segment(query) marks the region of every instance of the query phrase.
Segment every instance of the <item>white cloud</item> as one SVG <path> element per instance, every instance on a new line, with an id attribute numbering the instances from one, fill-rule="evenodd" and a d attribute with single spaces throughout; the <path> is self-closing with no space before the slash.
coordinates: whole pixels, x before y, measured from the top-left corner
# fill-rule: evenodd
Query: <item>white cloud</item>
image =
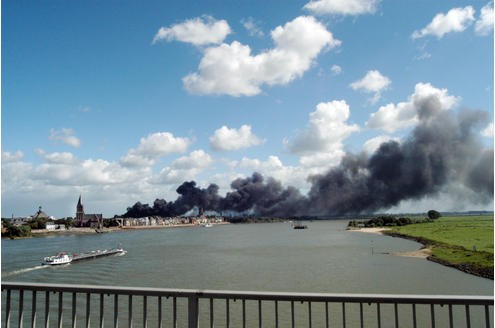
<path id="1" fill-rule="evenodd" d="M 284 85 L 301 76 L 308 70 L 316 57 L 325 47 L 334 48 L 341 44 L 321 23 L 311 16 L 300 16 L 282 26 L 276 28 L 270 33 L 276 47 L 253 56 L 250 47 L 235 41 L 230 44 L 224 44 L 206 49 L 199 65 L 199 72 L 190 74 L 183 78 L 184 87 L 190 92 L 197 94 L 224 94 L 234 96 L 251 96 L 261 93 L 261 85 Z"/>
<path id="2" fill-rule="evenodd" d="M 220 44 L 231 31 L 230 27 L 225 20 L 216 20 L 210 16 L 203 16 L 205 17 L 190 19 L 178 24 L 173 25 L 169 28 L 163 27 L 159 29 L 153 40 L 153 44 L 161 40 L 165 40 L 169 41 L 174 40 L 191 43 L 197 46 L 202 46 L 210 44 Z"/>
<path id="3" fill-rule="evenodd" d="M 21 160 L 23 156 L 19 156 L 22 152 L 19 151 L 13 154 L 6 152 L 2 152 L 2 163 L 1 167 L 2 175 L 2 182 L 1 186 L 2 190 L 2 197 L 12 194 L 18 194 L 22 195 L 27 192 L 33 189 L 30 182 L 31 180 L 30 176 L 32 172 L 32 165 Z"/>
<path id="4" fill-rule="evenodd" d="M 472 6 L 467 6 L 463 8 L 452 8 L 447 14 L 441 13 L 437 14 L 429 24 L 423 29 L 414 31 L 412 35 L 413 39 L 421 38 L 432 34 L 438 38 L 442 38 L 445 34 L 453 32 L 463 32 L 474 20 L 474 15 L 475 11 Z"/>
<path id="5" fill-rule="evenodd" d="M 132 150 L 120 159 L 120 163 L 124 166 L 133 167 L 145 167 L 154 165 L 155 161 L 155 159 L 153 158 L 147 157 L 137 154 Z"/>
<path id="6" fill-rule="evenodd" d="M 297 154 L 308 154 L 321 152 L 341 147 L 341 141 L 350 135 L 351 133 L 359 130 L 358 125 L 349 125 L 346 123 L 350 115 L 350 110 L 345 100 L 335 100 L 327 103 L 320 103 L 316 106 L 316 110 L 310 114 L 308 126 L 297 135 L 290 146 L 291 152 Z"/>
<path id="7" fill-rule="evenodd" d="M 312 0 L 303 7 L 315 14 L 319 15 L 328 14 L 349 15 L 353 15 L 370 14 L 375 12 L 380 1 L 381 0 Z"/>
<path id="8" fill-rule="evenodd" d="M 331 71 L 334 76 L 338 75 L 342 73 L 342 69 L 341 66 L 337 65 L 332 65 L 331 70 Z"/>
<path id="9" fill-rule="evenodd" d="M 141 138 L 139 146 L 135 149 L 130 149 L 127 154 L 127 155 L 121 158 L 121 164 L 129 166 L 146 166 L 153 165 L 155 160 L 163 156 L 173 153 L 181 153 L 186 151 L 191 142 L 188 138 L 174 137 L 173 133 L 165 132 L 159 132 L 148 135 L 146 138 Z"/>
<path id="10" fill-rule="evenodd" d="M 80 140 L 76 137 L 74 136 L 74 132 L 72 129 L 68 128 L 63 128 L 59 131 L 56 130 L 52 128 L 50 131 L 50 134 L 49 139 L 52 140 L 57 143 L 59 141 L 63 143 L 76 148 L 80 146 Z"/>
<path id="11" fill-rule="evenodd" d="M 188 180 L 195 179 L 198 174 L 211 165 L 213 161 L 210 155 L 202 150 L 195 150 L 188 155 L 179 158 L 172 162 L 170 166 L 164 168 L 155 176 L 150 179 L 150 183 L 157 184 L 171 184 L 176 185 Z"/>
<path id="12" fill-rule="evenodd" d="M 494 27 L 494 13 L 493 2 L 491 2 L 486 5 L 482 7 L 479 19 L 476 21 L 475 26 L 475 30 L 477 34 L 482 35 L 486 35 L 490 34 Z"/>
<path id="13" fill-rule="evenodd" d="M 47 153 L 41 149 L 36 151 L 45 161 L 37 166 L 20 160 L 2 163 L 2 202 L 11 204 L 13 210 L 17 211 L 15 215 L 27 215 L 35 212 L 21 212 L 34 206 L 42 205 L 45 211 L 51 215 L 62 216 L 73 216 L 77 197 L 81 193 L 92 199 L 93 207 L 108 216 L 125 213 L 125 206 L 143 197 L 155 197 L 159 193 L 147 181 L 152 171 L 148 168 L 136 168 L 128 169 L 115 162 L 111 162 L 101 159 L 78 160 L 72 153 Z M 2 158 L 12 158 L 12 156 L 4 153 Z M 97 206 L 94 202 L 100 202 Z"/>
<path id="14" fill-rule="evenodd" d="M 257 22 L 251 17 L 249 17 L 246 19 L 241 20 L 241 22 L 246 30 L 247 30 L 250 36 L 255 36 L 260 37 L 264 36 L 264 34 L 260 27 L 259 27 Z"/>
<path id="15" fill-rule="evenodd" d="M 390 79 L 383 75 L 377 70 L 369 70 L 366 74 L 362 79 L 354 82 L 350 84 L 350 87 L 355 90 L 363 90 L 368 93 L 374 93 L 374 96 L 369 100 L 372 104 L 377 102 L 381 96 L 381 91 L 386 90 L 391 83 Z"/>
<path id="16" fill-rule="evenodd" d="M 214 150 L 225 151 L 237 150 L 254 146 L 261 144 L 263 140 L 254 135 L 251 130 L 251 126 L 247 125 L 242 125 L 239 129 L 231 128 L 224 126 L 216 130 L 210 138 L 210 142 L 211 146 Z"/>
<path id="17" fill-rule="evenodd" d="M 345 153 L 343 149 L 342 141 L 354 132 L 359 131 L 358 125 L 349 125 L 347 121 L 350 115 L 350 108 L 344 100 L 320 103 L 316 106 L 316 110 L 309 115 L 309 121 L 307 127 L 296 135 L 293 141 L 289 143 L 289 149 L 293 153 L 301 156 L 300 163 L 306 167 L 324 166 L 328 168 L 329 166 L 338 164 Z"/>
<path id="18" fill-rule="evenodd" d="M 16 151 L 15 153 L 7 152 L 2 152 L 2 162 L 5 163 L 17 162 L 21 160 L 22 159 L 24 155 L 22 151 Z"/>
<path id="19" fill-rule="evenodd" d="M 337 166 L 345 155 L 345 150 L 344 152 L 343 146 L 339 145 L 339 147 L 335 147 L 334 149 L 330 149 L 325 152 L 302 155 L 299 161 L 302 166 L 308 170 L 308 175 L 313 174 L 322 173 L 327 170 L 331 167 Z"/>
<path id="20" fill-rule="evenodd" d="M 379 129 L 389 132 L 391 132 L 417 124 L 419 120 L 419 111 L 423 105 L 429 102 L 435 102 L 439 110 L 448 110 L 458 103 L 458 98 L 454 96 L 449 95 L 447 89 L 438 89 L 428 83 L 418 83 L 415 87 L 415 92 L 409 97 L 408 101 L 395 104 L 391 103 L 380 107 L 378 111 L 372 114 L 366 125 L 368 128 Z"/>
<path id="21" fill-rule="evenodd" d="M 136 176 L 137 170 L 133 171 L 125 168 L 115 163 L 100 159 L 95 160 L 89 159 L 82 161 L 75 161 L 71 163 L 55 162 L 50 162 L 41 164 L 34 169 L 32 179 L 42 181 L 47 184 L 52 185 L 80 186 L 85 185 L 112 185 L 132 182 Z"/>
<path id="22" fill-rule="evenodd" d="M 203 169 L 209 166 L 213 162 L 212 158 L 209 154 L 202 150 L 196 150 L 191 152 L 188 156 L 184 156 L 177 159 L 172 163 L 172 167 L 176 169 L 186 170 L 195 169 Z"/>
<path id="23" fill-rule="evenodd" d="M 44 154 L 44 156 L 45 160 L 50 163 L 59 164 L 72 164 L 76 162 L 77 162 L 77 160 L 73 154 L 68 152 L 64 152 L 60 153 L 58 152 L 54 152 L 56 153 Z"/>
<path id="24" fill-rule="evenodd" d="M 245 169 L 249 174 L 255 171 L 267 176 L 272 177 L 277 180 L 282 182 L 283 185 L 297 187 L 300 191 L 303 190 L 309 189 L 309 184 L 307 180 L 308 173 L 310 173 L 306 168 L 287 165 L 284 165 L 282 161 L 277 156 L 271 155 L 266 160 L 254 159 L 244 157 L 239 161 L 231 161 L 230 166 L 237 170 L 241 169 Z M 232 177 L 229 181 L 233 181 Z"/>
<path id="25" fill-rule="evenodd" d="M 378 149 L 380 145 L 386 142 L 393 141 L 400 142 L 400 138 L 388 136 L 389 135 L 382 135 L 375 137 L 368 140 L 364 143 L 363 147 L 363 151 L 371 155 L 372 154 Z"/>
<path id="26" fill-rule="evenodd" d="M 486 128 L 481 131 L 481 135 L 488 138 L 493 138 L 494 136 L 494 126 L 493 122 L 489 124 L 488 124 Z"/>

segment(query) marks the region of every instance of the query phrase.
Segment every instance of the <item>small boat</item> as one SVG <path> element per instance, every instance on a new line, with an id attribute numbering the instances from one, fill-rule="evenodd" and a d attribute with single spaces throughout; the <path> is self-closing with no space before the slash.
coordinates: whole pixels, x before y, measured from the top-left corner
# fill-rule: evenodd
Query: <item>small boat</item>
<path id="1" fill-rule="evenodd" d="M 306 229 L 308 228 L 307 225 L 305 225 L 300 222 L 297 222 L 293 224 L 293 229 Z"/>
<path id="2" fill-rule="evenodd" d="M 213 227 L 213 224 L 209 223 L 205 223 L 207 224 L 203 224 L 203 228 L 204 227 L 208 228 Z"/>
<path id="3" fill-rule="evenodd" d="M 42 263 L 44 265 L 57 265 L 68 264 L 72 262 L 73 258 L 72 256 L 66 253 L 60 253 L 54 256 L 44 257 Z"/>

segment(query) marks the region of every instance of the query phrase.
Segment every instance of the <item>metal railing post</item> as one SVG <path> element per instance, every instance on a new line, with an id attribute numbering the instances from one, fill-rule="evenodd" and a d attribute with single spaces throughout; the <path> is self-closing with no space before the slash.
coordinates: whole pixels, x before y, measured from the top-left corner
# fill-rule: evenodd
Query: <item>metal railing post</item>
<path id="1" fill-rule="evenodd" d="M 10 318 L 11 300 L 11 289 L 7 290 L 6 300 L 6 304 L 5 321 L 5 328 L 9 328 L 10 326 Z"/>
<path id="2" fill-rule="evenodd" d="M 188 297 L 188 328 L 198 328 L 199 322 L 199 304 L 198 295 L 194 294 Z"/>

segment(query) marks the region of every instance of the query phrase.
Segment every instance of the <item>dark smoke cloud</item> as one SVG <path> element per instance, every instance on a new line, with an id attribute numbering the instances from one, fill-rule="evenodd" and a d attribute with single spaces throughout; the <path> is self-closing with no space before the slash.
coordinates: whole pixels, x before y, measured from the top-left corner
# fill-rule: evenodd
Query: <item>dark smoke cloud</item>
<path id="1" fill-rule="evenodd" d="M 479 193 L 478 201 L 483 202 L 493 198 L 493 149 L 485 150 L 479 141 L 477 127 L 488 120 L 487 113 L 479 111 L 463 111 L 456 117 L 453 113 L 440 110 L 434 101 L 425 101 L 420 109 L 420 123 L 412 133 L 410 137 L 401 144 L 394 141 L 383 143 L 369 159 L 364 155 L 347 155 L 339 166 L 324 174 L 311 177 L 312 188 L 309 193 L 309 208 L 313 214 L 341 214 L 370 213 L 397 205 L 403 200 L 415 200 L 428 196 L 435 195 L 450 183 L 458 181 L 466 175 L 466 186 Z"/>
<path id="2" fill-rule="evenodd" d="M 222 209 L 231 211 L 240 212 L 250 211 L 255 214 L 262 215 L 269 215 L 288 216 L 297 211 L 300 210 L 301 202 L 303 198 L 297 189 L 293 187 L 283 188 L 280 182 L 270 177 L 265 180 L 262 175 L 255 172 L 252 176 L 244 179 L 239 178 L 233 181 L 231 185 L 232 192 L 228 192 L 222 202 Z"/>
<path id="3" fill-rule="evenodd" d="M 423 100 L 418 106 L 419 123 L 408 138 L 401 143 L 393 141 L 384 143 L 370 156 L 365 153 L 345 155 L 339 166 L 332 168 L 325 173 L 308 177 L 311 187 L 307 196 L 303 196 L 296 188 L 290 187 L 284 188 L 280 182 L 270 177 L 266 178 L 256 172 L 250 177 L 234 180 L 231 184 L 231 191 L 223 197 L 218 195 L 218 186 L 214 184 L 205 189 L 198 188 L 194 181 L 183 183 L 177 190 L 179 197 L 173 203 L 157 199 L 151 208 L 146 204 L 137 203 L 127 211 L 125 215 L 134 217 L 154 215 L 170 216 L 183 214 L 195 207 L 203 210 L 226 211 L 266 216 L 335 215 L 369 213 L 390 208 L 405 200 L 417 200 L 446 190 L 450 184 L 461 184 L 476 193 L 479 203 L 486 203 L 493 200 L 493 149 L 484 149 L 479 139 L 478 127 L 488 121 L 488 113 L 480 111 L 462 111 L 457 115 L 449 111 L 442 110 L 436 98 L 432 97 Z"/>

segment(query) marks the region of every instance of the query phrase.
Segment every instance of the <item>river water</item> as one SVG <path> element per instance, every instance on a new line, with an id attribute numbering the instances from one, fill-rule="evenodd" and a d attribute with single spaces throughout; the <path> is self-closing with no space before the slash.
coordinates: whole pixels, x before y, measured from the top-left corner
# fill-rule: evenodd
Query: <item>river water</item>
<path id="1" fill-rule="evenodd" d="M 347 221 L 324 221 L 320 222 L 309 222 L 307 230 L 293 230 L 288 223 L 224 225 L 207 228 L 197 227 L 128 231 L 102 234 L 50 236 L 17 240 L 2 240 L 1 268 L 3 281 L 14 281 L 87 284 L 197 289 L 219 289 L 265 291 L 355 293 L 493 295 L 493 281 L 464 273 L 423 259 L 395 256 L 386 253 L 419 249 L 421 245 L 415 242 L 393 237 L 346 231 Z M 127 254 L 73 263 L 62 267 L 41 266 L 40 262 L 43 257 L 62 251 L 77 252 L 116 247 L 120 245 L 127 250 Z"/>

